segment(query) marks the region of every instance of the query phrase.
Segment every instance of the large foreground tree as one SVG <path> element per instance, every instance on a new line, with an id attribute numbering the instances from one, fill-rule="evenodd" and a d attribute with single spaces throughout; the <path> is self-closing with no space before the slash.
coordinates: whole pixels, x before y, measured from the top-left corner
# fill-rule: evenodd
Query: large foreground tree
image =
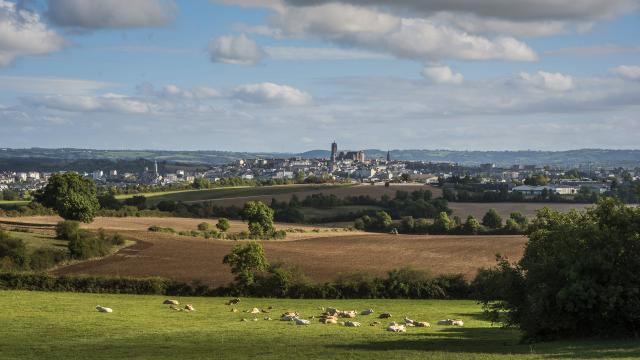
<path id="1" fill-rule="evenodd" d="M 45 206 L 54 209 L 63 219 L 81 221 L 87 223 L 91 222 L 94 218 L 96 212 L 100 207 L 97 195 L 96 185 L 92 180 L 86 179 L 80 175 L 75 173 L 66 173 L 64 174 L 55 174 L 51 176 L 46 186 L 35 194 L 35 200 Z"/>
<path id="2" fill-rule="evenodd" d="M 547 209 L 541 210 L 529 228 L 529 239 L 522 259 L 513 266 L 502 260 L 499 269 L 490 274 L 485 272 L 484 277 L 492 280 L 485 283 L 485 301 L 498 296 L 500 302 L 487 302 L 494 310 L 506 311 L 508 322 L 521 328 L 527 337 L 538 339 L 599 336 L 638 336 L 640 332 L 640 241 L 640 208 L 625 205 L 613 199 L 604 199 L 595 208 L 586 212 L 561 213 Z"/>

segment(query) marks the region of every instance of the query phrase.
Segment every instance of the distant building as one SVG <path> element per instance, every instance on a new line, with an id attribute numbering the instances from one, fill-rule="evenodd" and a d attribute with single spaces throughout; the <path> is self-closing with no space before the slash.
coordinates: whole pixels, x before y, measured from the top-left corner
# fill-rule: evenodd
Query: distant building
<path id="1" fill-rule="evenodd" d="M 338 158 L 340 160 L 349 160 L 353 161 L 364 162 L 365 158 L 365 155 L 363 151 L 351 151 L 347 152 L 341 152 Z"/>
<path id="2" fill-rule="evenodd" d="M 331 161 L 335 163 L 337 160 L 337 153 L 338 149 L 337 144 L 335 141 L 331 144 Z"/>
<path id="3" fill-rule="evenodd" d="M 389 149 L 386 156 L 386 161 L 389 162 L 391 161 L 391 157 Z"/>

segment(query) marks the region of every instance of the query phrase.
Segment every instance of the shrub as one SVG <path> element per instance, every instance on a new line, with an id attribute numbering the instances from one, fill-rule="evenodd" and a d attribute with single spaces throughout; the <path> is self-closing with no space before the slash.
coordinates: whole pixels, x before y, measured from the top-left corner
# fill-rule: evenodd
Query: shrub
<path id="1" fill-rule="evenodd" d="M 502 227 L 502 219 L 495 209 L 489 209 L 482 219 L 482 225 L 492 229 L 497 229 L 501 227 Z"/>
<path id="2" fill-rule="evenodd" d="M 66 253 L 63 251 L 47 248 L 40 248 L 32 252 L 30 256 L 30 267 L 32 270 L 41 271 L 49 269 L 53 267 L 59 263 L 67 259 Z"/>
<path id="3" fill-rule="evenodd" d="M 7 260 L 5 266 L 10 268 L 15 267 L 19 269 L 27 268 L 29 260 L 26 246 L 22 240 L 13 238 L 3 230 L 0 230 L 0 259 L 6 258 Z"/>
<path id="4" fill-rule="evenodd" d="M 226 232 L 230 227 L 230 223 L 228 219 L 224 218 L 220 218 L 217 223 L 216 226 L 216 228 L 222 232 Z"/>
<path id="5" fill-rule="evenodd" d="M 56 238 L 62 240 L 69 240 L 74 239 L 78 237 L 80 232 L 80 224 L 78 221 L 68 220 L 64 220 L 66 221 L 61 221 L 57 223 L 56 228 Z"/>
<path id="6" fill-rule="evenodd" d="M 197 225 L 197 229 L 200 231 L 206 231 L 210 229 L 210 224 L 205 222 L 203 222 Z"/>

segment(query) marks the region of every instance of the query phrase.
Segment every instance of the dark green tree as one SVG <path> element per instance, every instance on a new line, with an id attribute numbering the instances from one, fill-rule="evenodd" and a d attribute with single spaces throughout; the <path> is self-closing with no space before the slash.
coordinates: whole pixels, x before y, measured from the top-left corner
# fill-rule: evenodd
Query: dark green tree
<path id="1" fill-rule="evenodd" d="M 232 274 L 234 274 L 238 286 L 242 289 L 253 284 L 254 282 L 256 273 L 268 269 L 269 265 L 265 255 L 263 247 L 258 243 L 253 241 L 245 244 L 236 245 L 229 254 L 225 255 L 222 263 L 230 266 Z"/>
<path id="2" fill-rule="evenodd" d="M 252 235 L 259 237 L 274 232 L 275 228 L 273 220 L 274 216 L 274 211 L 261 201 L 250 201 L 245 204 L 242 213 L 242 218 L 248 222 L 249 230 Z"/>
<path id="3" fill-rule="evenodd" d="M 0 261 L 4 258 L 8 258 L 10 262 L 19 269 L 23 269 L 27 267 L 29 259 L 26 246 L 21 239 L 16 239 L 10 236 L 6 231 L 0 230 Z"/>
<path id="4" fill-rule="evenodd" d="M 35 200 L 45 206 L 54 209 L 63 219 L 81 221 L 87 223 L 93 221 L 96 212 L 100 207 L 97 197 L 96 185 L 92 180 L 86 179 L 75 173 L 66 173 L 64 174 L 55 174 L 51 176 L 46 186 L 35 194 Z"/>
<path id="5" fill-rule="evenodd" d="M 470 234 L 474 235 L 479 233 L 481 229 L 481 225 L 480 222 L 471 215 L 469 215 L 466 220 L 466 221 L 463 226 L 463 230 L 465 234 Z"/>
<path id="6" fill-rule="evenodd" d="M 492 229 L 496 229 L 502 227 L 502 219 L 495 209 L 489 209 L 485 215 L 483 217 L 482 221 L 482 225 Z"/>

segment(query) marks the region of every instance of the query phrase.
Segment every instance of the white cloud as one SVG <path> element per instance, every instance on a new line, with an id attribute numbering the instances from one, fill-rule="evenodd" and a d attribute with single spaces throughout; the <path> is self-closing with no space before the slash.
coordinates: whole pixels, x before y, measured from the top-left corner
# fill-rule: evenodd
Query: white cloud
<path id="1" fill-rule="evenodd" d="M 9 65 L 17 58 L 22 56 L 43 55 L 58 51 L 64 46 L 64 40 L 53 31 L 48 28 L 37 13 L 18 8 L 16 4 L 5 0 L 0 0 L 0 67 Z"/>
<path id="2" fill-rule="evenodd" d="M 101 96 L 72 96 L 52 95 L 32 97 L 24 99 L 27 104 L 57 110 L 73 112 L 111 112 L 127 114 L 143 114 L 152 112 L 152 104 L 141 100 L 122 95 L 109 93 Z"/>
<path id="3" fill-rule="evenodd" d="M 260 63 L 265 56 L 265 54 L 262 49 L 254 40 L 250 39 L 243 34 L 239 36 L 222 36 L 210 42 L 209 47 L 210 56 L 212 61 L 231 64 L 248 65 L 254 65 Z"/>
<path id="4" fill-rule="evenodd" d="M 399 17 L 373 9 L 337 3 L 330 3 L 325 5 L 306 7 L 288 7 L 272 16 L 269 27 L 256 29 L 262 33 L 277 37 L 292 37 L 315 36 L 345 46 L 353 46 L 373 51 L 388 53 L 400 58 L 428 61 L 444 59 L 484 60 L 498 59 L 505 60 L 532 61 L 538 59 L 534 51 L 525 44 L 511 37 L 500 36 L 492 39 L 467 33 L 454 27 L 435 23 L 426 19 Z"/>
<path id="5" fill-rule="evenodd" d="M 429 79 L 434 82 L 444 84 L 448 83 L 453 84 L 460 84 L 463 82 L 464 78 L 462 74 L 453 72 L 448 66 L 426 66 L 422 72 L 423 76 Z"/>
<path id="6" fill-rule="evenodd" d="M 542 88 L 555 91 L 567 91 L 573 89 L 573 80 L 571 76 L 566 75 L 559 73 L 552 73 L 541 71 L 539 71 L 535 74 L 531 74 L 524 72 L 520 73 L 520 79 L 526 83 Z"/>
<path id="7" fill-rule="evenodd" d="M 280 85 L 272 83 L 260 83 L 240 86 L 235 89 L 233 97 L 245 102 L 263 104 L 270 104 L 288 106 L 300 106 L 309 104 L 312 100 L 311 95 L 301 90 L 285 85 Z"/>
<path id="8" fill-rule="evenodd" d="M 265 51 L 271 59 L 278 60 L 350 60 L 373 59 L 389 59 L 389 57 L 383 54 L 352 49 L 334 48 L 293 47 L 279 46 L 275 46 L 271 47 L 265 47 Z"/>
<path id="9" fill-rule="evenodd" d="M 51 94 L 74 95 L 90 93 L 97 90 L 115 86 L 118 84 L 97 81 L 78 79 L 72 79 L 48 77 L 35 77 L 13 76 L 0 76 L 0 90 L 5 91 L 17 92 L 35 94 Z"/>
<path id="10" fill-rule="evenodd" d="M 621 77 L 633 80 L 640 80 L 640 66 L 628 65 L 623 65 L 610 69 L 613 73 Z"/>
<path id="11" fill-rule="evenodd" d="M 197 87 L 190 89 L 184 89 L 172 84 L 163 87 L 161 92 L 162 96 L 171 97 L 175 97 L 187 99 L 207 99 L 219 97 L 220 93 L 215 89 L 208 87 Z"/>
<path id="12" fill-rule="evenodd" d="M 165 26 L 174 20 L 177 12 L 177 6 L 173 0 L 48 0 L 48 14 L 52 21 L 58 25 L 67 27 L 88 29 L 107 28 L 134 28 L 157 27 Z"/>

